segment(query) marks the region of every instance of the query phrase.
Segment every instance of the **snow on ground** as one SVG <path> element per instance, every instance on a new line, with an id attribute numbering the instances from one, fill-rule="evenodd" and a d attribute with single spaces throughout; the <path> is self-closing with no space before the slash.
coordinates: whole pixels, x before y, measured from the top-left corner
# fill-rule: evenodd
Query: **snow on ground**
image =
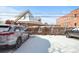
<path id="1" fill-rule="evenodd" d="M 50 46 L 50 42 L 44 38 L 42 38 L 38 36 L 31 36 L 19 49 L 14 52 L 19 53 L 48 53 L 48 49 Z"/>
<path id="2" fill-rule="evenodd" d="M 53 42 L 50 48 L 49 52 L 56 53 L 56 52 L 59 53 L 78 53 L 79 51 L 79 40 L 75 38 L 66 38 L 66 36 L 62 36 L 58 35 L 60 36 L 56 35 L 58 36 L 50 36 L 49 40 L 50 39 L 51 40 L 50 43 L 53 39 Z"/>
<path id="3" fill-rule="evenodd" d="M 66 38 L 65 36 L 57 35 L 33 35 L 23 44 L 22 45 L 20 48 L 15 51 L 15 53 L 72 53 L 70 52 L 74 53 L 75 51 L 75 53 L 78 52 L 79 52 L 79 40 L 74 38 Z"/>

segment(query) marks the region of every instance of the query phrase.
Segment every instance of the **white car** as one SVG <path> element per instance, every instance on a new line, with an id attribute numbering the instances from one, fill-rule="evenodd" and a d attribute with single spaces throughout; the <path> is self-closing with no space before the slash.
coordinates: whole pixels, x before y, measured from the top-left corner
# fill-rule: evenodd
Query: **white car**
<path id="1" fill-rule="evenodd" d="M 13 46 L 15 48 L 19 48 L 23 42 L 29 38 L 29 34 L 27 30 L 24 26 L 14 25 L 0 25 L 0 48 L 11 47 Z"/>

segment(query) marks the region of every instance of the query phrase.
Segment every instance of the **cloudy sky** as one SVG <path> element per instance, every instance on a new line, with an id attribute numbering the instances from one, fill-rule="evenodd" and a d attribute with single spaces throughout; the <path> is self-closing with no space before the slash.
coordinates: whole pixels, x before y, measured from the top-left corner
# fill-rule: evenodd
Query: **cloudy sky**
<path id="1" fill-rule="evenodd" d="M 5 5 L 9 6 L 13 5 L 11 6 L 16 5 L 20 5 L 18 6 L 24 5 L 24 6 L 28 5 L 29 7 L 29 5 L 34 6 L 39 6 L 37 5 L 44 6 L 52 6 L 50 5 L 57 6 L 55 5 L 60 6 L 66 5 L 64 6 L 75 5 L 79 5 L 79 0 L 18 0 L 20 1 L 16 0 L 1 0 L 0 2 L 0 6 L 1 5 L 7 6 Z"/>
<path id="2" fill-rule="evenodd" d="M 33 15 L 36 16 L 40 16 L 42 20 L 42 22 L 46 23 L 44 22 L 46 22 L 50 24 L 51 24 L 55 23 L 56 19 L 71 12 L 71 11 L 76 9 L 79 8 L 79 6 L 0 6 L 0 20 L 4 20 L 2 19 L 6 20 L 4 19 L 9 19 L 13 18 L 21 12 L 26 10 L 30 10 Z"/>

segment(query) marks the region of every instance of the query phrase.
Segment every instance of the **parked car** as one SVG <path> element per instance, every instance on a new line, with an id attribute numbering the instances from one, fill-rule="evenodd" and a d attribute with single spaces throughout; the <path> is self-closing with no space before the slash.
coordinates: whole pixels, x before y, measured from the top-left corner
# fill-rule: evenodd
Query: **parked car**
<path id="1" fill-rule="evenodd" d="M 27 30 L 24 26 L 14 25 L 8 25 L 4 24 L 6 25 L 0 25 L 0 48 L 10 47 L 19 48 L 23 42 L 29 38 L 29 34 Z"/>
<path id="2" fill-rule="evenodd" d="M 68 30 L 64 33 L 67 35 L 65 36 L 69 38 L 70 37 L 75 37 L 79 38 L 79 28 L 73 28 L 75 29 Z"/>

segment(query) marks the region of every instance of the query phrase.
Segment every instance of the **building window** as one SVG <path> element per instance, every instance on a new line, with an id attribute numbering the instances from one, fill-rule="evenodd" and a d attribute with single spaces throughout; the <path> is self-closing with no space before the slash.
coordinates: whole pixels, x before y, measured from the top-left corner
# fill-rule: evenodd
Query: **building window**
<path id="1" fill-rule="evenodd" d="M 77 23 L 74 23 L 74 26 L 77 26 Z"/>
<path id="2" fill-rule="evenodd" d="M 74 14 L 75 19 L 77 16 L 77 14 Z"/>

